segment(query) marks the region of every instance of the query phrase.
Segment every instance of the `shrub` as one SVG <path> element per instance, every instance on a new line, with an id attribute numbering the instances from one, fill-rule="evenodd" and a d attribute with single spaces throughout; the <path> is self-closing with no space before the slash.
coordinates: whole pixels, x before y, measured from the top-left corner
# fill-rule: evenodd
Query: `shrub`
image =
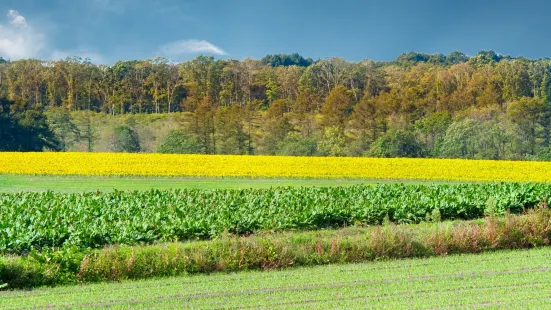
<path id="1" fill-rule="evenodd" d="M 423 150 L 420 144 L 416 140 L 412 133 L 404 131 L 390 131 L 378 138 L 373 144 L 368 154 L 375 157 L 391 158 L 400 157 L 423 157 Z"/>
<path id="2" fill-rule="evenodd" d="M 201 153 L 201 143 L 196 137 L 188 135 L 183 129 L 176 129 L 169 132 L 167 136 L 158 149 L 158 153 L 181 154 L 197 154 Z"/>
<path id="3" fill-rule="evenodd" d="M 115 127 L 113 134 L 113 140 L 111 148 L 111 151 L 116 152 L 135 153 L 140 152 L 141 147 L 140 146 L 139 136 L 135 130 L 129 126 L 125 125 Z"/>

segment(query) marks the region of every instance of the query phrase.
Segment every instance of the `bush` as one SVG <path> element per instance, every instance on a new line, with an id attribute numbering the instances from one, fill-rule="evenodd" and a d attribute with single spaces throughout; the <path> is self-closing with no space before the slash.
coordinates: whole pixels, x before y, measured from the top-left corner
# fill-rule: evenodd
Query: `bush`
<path id="1" fill-rule="evenodd" d="M 126 125 L 115 127 L 113 135 L 113 142 L 111 147 L 111 151 L 116 152 L 135 153 L 140 152 L 141 147 L 140 144 L 139 137 L 136 131 L 132 128 Z"/>
<path id="2" fill-rule="evenodd" d="M 290 156 L 313 156 L 317 151 L 317 142 L 315 138 L 305 138 L 301 137 L 298 133 L 293 133 L 288 135 L 284 140 L 280 142 L 278 146 L 279 150 L 278 149 L 277 155 Z"/>
<path id="3" fill-rule="evenodd" d="M 184 129 L 176 129 L 169 132 L 167 136 L 158 149 L 158 153 L 177 154 L 197 154 L 201 153 L 201 143 L 196 137 L 187 135 Z"/>
<path id="4" fill-rule="evenodd" d="M 390 131 L 378 138 L 373 144 L 369 152 L 370 156 L 387 158 L 406 157 L 423 157 L 423 150 L 420 144 L 416 140 L 412 133 L 404 131 Z"/>

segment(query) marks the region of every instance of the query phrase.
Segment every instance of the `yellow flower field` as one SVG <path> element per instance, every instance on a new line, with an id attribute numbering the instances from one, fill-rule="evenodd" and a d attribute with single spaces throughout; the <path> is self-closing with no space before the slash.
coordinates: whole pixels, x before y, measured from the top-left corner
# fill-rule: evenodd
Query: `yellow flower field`
<path id="1" fill-rule="evenodd" d="M 38 174 L 61 175 L 100 175 L 105 176 L 118 175 L 159 176 L 260 177 L 314 178 L 391 179 L 458 180 L 487 181 L 520 181 L 547 182 L 551 181 L 551 162 L 491 161 L 483 160 L 435 159 L 397 159 L 361 158 L 301 157 L 259 156 L 206 155 L 125 154 L 121 153 L 19 153 L 0 153 L 0 174 Z"/>

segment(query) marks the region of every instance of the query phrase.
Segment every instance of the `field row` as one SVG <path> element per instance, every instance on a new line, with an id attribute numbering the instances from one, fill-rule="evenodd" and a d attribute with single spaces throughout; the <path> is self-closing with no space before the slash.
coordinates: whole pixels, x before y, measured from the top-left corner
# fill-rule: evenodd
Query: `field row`
<path id="1" fill-rule="evenodd" d="M 479 218 L 489 214 L 519 213 L 547 199 L 551 193 L 551 184 L 530 184 L 512 183 L 487 184 L 421 185 L 386 184 L 374 186 L 331 187 L 325 188 L 285 188 L 205 191 L 199 190 L 146 191 L 68 194 L 49 192 L 0 194 L 0 252 L 10 252 L 19 253 L 33 248 L 71 246 L 100 248 L 107 244 L 133 244 L 215 237 L 223 233 L 246 234 L 269 230 L 300 230 L 357 225 L 374 225 L 389 221 L 397 223 L 416 223 L 427 220 L 432 221 Z"/>
<path id="2" fill-rule="evenodd" d="M 228 177 L 224 178 L 216 177 L 155 177 L 133 176 L 85 176 L 63 175 L 0 175 L 0 192 L 41 191 L 72 192 L 99 191 L 128 190 L 143 190 L 158 189 L 162 190 L 177 189 L 243 189 L 247 188 L 266 189 L 274 187 L 298 187 L 302 186 L 317 187 L 350 186 L 364 184 L 397 183 L 396 180 L 337 179 L 277 178 L 258 178 L 252 179 L 248 178 Z M 437 181 L 426 181 L 404 180 L 403 182 L 408 184 L 433 183 L 458 183 L 460 182 Z"/>
<path id="3" fill-rule="evenodd" d="M 360 309 L 373 308 L 476 308 L 484 307 L 507 308 L 539 308 L 551 306 L 551 270 L 548 263 L 551 258 L 551 247 L 524 251 L 511 251 L 435 258 L 301 268 L 282 271 L 208 275 L 80 286 L 62 287 L 50 289 L 46 288 L 30 291 L 0 292 L 3 307 L 10 309 L 65 307 L 158 308 L 202 308 L 206 309 L 233 308 L 356 308 Z"/>
<path id="4" fill-rule="evenodd" d="M 380 226 L 363 228 L 357 227 L 297 232 L 268 232 L 247 236 L 224 236 L 212 240 L 166 243 L 151 245 L 117 245 L 96 249 L 81 249 L 74 247 L 56 249 L 32 250 L 21 256 L 0 256 L 0 287 L 19 288 L 66 284 L 137 279 L 205 273 L 276 269 L 290 267 L 359 262 L 392 259 L 472 253 L 504 249 L 517 249 L 551 245 L 550 234 L 551 209 L 538 208 L 521 215 L 508 215 L 504 217 L 492 217 L 480 220 Z"/>
<path id="5" fill-rule="evenodd" d="M 377 179 L 448 180 L 471 181 L 543 182 L 551 182 L 551 162 L 536 162 L 442 159 L 410 159 L 311 157 L 249 156 L 215 155 L 126 154 L 122 153 L 0 153 L 0 174 L 81 175 L 109 176 L 116 175 L 155 176 L 225 177 L 312 178 Z"/>

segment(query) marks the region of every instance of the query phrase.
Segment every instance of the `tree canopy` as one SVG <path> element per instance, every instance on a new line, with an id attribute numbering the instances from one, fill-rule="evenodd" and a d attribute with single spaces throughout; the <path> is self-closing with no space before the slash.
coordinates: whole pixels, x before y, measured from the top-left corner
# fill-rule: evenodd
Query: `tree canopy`
<path id="1" fill-rule="evenodd" d="M 45 116 L 40 106 L 29 106 L 20 101 L 14 102 L 0 96 L 0 151 L 43 151 L 44 149 L 53 150 L 57 150 L 61 149 L 60 142 L 50 129 Z"/>
<path id="2" fill-rule="evenodd" d="M 353 62 L 337 57 L 314 60 L 295 54 L 270 54 L 259 60 L 249 58 L 241 61 L 203 56 L 181 63 L 174 63 L 164 58 L 118 62 L 112 65 L 94 65 L 86 59 L 72 57 L 56 61 L 44 61 L 33 59 L 0 62 L 0 96 L 11 102 L 3 120 L 5 129 L 15 125 L 43 127 L 41 142 L 34 149 L 59 147 L 64 150 L 74 150 L 86 139 L 87 150 L 92 150 L 95 143 L 102 146 L 102 139 L 114 139 L 119 134 L 139 142 L 139 150 L 158 151 L 169 130 L 179 130 L 180 143 L 173 133 L 170 140 L 193 148 L 182 147 L 179 151 L 196 151 L 207 154 L 283 154 L 339 156 L 416 156 L 509 159 L 551 159 L 551 59 L 514 58 L 491 51 L 482 51 L 471 57 L 457 51 L 447 55 L 408 52 L 387 63 L 364 60 Z M 114 121 L 108 133 L 97 132 L 101 123 L 93 122 L 89 113 L 124 118 L 128 115 L 178 115 L 176 120 L 168 117 L 164 131 L 155 136 L 152 129 L 144 125 L 115 133 L 114 128 L 121 126 L 122 121 Z M 5 143 L 12 149 L 29 147 L 15 146 L 5 136 Z M 41 121 L 41 112 L 48 114 L 47 120 Z M 46 134 L 50 127 L 55 136 Z"/>
<path id="3" fill-rule="evenodd" d="M 283 54 L 267 55 L 260 61 L 264 64 L 269 65 L 273 67 L 286 66 L 284 67 L 293 66 L 306 67 L 311 65 L 314 61 L 310 58 L 305 58 L 297 53 L 291 54 Z"/>

